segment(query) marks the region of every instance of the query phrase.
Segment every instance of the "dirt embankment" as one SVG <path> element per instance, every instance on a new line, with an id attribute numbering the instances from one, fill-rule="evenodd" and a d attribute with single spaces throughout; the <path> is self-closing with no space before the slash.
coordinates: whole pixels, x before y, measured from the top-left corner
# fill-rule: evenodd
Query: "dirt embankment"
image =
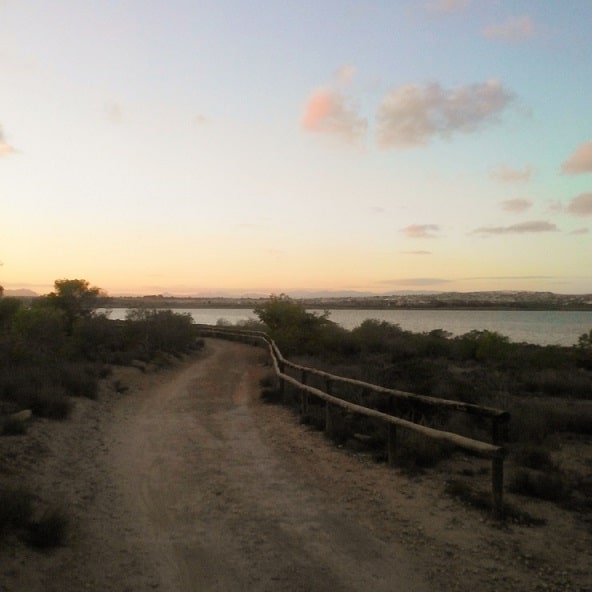
<path id="1" fill-rule="evenodd" d="M 540 507 L 549 516 L 546 527 L 501 526 L 443 494 L 444 473 L 436 472 L 412 478 L 374 463 L 367 455 L 337 449 L 319 433 L 299 424 L 288 410 L 260 403 L 258 381 L 268 370 L 262 349 L 209 339 L 204 353 L 172 370 L 145 374 L 133 369 L 120 370 L 117 377 L 131 388 L 123 396 L 108 387 L 98 401 L 79 400 L 74 417 L 64 424 L 37 421 L 25 437 L 4 438 L 0 443 L 0 476 L 14 482 L 24 482 L 39 492 L 42 499 L 61 500 L 73 520 L 66 546 L 42 554 L 13 539 L 0 543 L 0 591 L 135 591 L 364 591 L 421 590 L 464 591 L 592 590 L 592 536 L 566 512 Z M 459 470 L 475 460 L 460 457 L 445 470 Z"/>

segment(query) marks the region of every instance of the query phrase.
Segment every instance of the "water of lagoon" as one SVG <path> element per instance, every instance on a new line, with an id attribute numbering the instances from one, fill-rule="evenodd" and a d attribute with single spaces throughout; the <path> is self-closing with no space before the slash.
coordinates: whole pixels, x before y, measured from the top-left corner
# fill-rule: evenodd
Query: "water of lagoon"
<path id="1" fill-rule="evenodd" d="M 571 346 L 577 343 L 579 336 L 590 331 L 592 327 L 592 311 L 511 311 L 489 310 L 387 310 L 335 309 L 329 311 L 331 320 L 349 330 L 353 329 L 367 319 L 374 319 L 400 325 L 402 329 L 420 333 L 443 329 L 455 336 L 464 334 L 472 330 L 484 330 L 495 331 L 510 338 L 513 342 L 524 342 L 542 345 L 556 345 Z M 192 309 L 171 309 L 176 313 L 190 313 L 195 323 L 216 325 L 221 319 L 233 325 L 238 322 L 257 318 L 251 309 L 214 308 L 196 308 Z M 128 309 L 114 308 L 109 313 L 110 319 L 124 319 Z M 310 310 L 319 313 L 324 311 Z"/>

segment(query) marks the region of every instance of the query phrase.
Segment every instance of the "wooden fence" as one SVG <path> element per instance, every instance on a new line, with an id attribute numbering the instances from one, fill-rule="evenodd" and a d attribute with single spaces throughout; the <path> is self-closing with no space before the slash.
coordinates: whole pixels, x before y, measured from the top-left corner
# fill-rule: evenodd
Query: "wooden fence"
<path id="1" fill-rule="evenodd" d="M 196 325 L 196 330 L 199 335 L 231 339 L 258 345 L 263 344 L 268 348 L 275 373 L 280 382 L 282 392 L 286 383 L 295 387 L 300 393 L 300 414 L 305 417 L 308 412 L 309 397 L 314 397 L 324 402 L 325 408 L 325 431 L 330 434 L 333 430 L 335 409 L 340 408 L 350 412 L 379 420 L 385 423 L 388 428 L 386 450 L 388 463 L 393 466 L 396 460 L 398 428 L 409 430 L 436 441 L 443 442 L 465 450 L 478 456 L 491 460 L 491 502 L 493 515 L 497 518 L 503 518 L 503 490 L 505 449 L 501 444 L 502 434 L 510 418 L 508 411 L 488 407 L 432 397 L 391 389 L 349 378 L 335 375 L 314 368 L 298 365 L 284 358 L 274 341 L 264 332 L 239 330 L 232 328 L 204 325 Z M 466 437 L 455 433 L 440 430 L 416 423 L 388 413 L 349 401 L 335 393 L 336 389 L 340 384 L 360 387 L 366 393 L 374 393 L 386 397 L 391 401 L 404 401 L 441 410 L 460 412 L 489 419 L 491 423 L 491 443 Z M 307 384 L 309 376 L 316 376 L 324 381 L 325 391 Z M 288 374 L 288 369 L 299 374 L 300 379 Z"/>

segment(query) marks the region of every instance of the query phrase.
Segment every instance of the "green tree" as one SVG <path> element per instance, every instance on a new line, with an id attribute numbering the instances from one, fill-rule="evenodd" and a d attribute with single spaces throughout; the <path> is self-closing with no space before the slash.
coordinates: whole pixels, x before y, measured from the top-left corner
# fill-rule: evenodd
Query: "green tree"
<path id="1" fill-rule="evenodd" d="M 285 294 L 273 295 L 265 302 L 256 306 L 253 311 L 268 328 L 271 336 L 277 343 L 283 353 L 306 353 L 310 354 L 317 353 L 322 346 L 324 334 L 328 328 L 334 326 L 333 322 L 328 319 L 329 313 L 326 311 L 321 314 L 308 312 L 305 307 Z"/>
<path id="2" fill-rule="evenodd" d="M 46 297 L 46 302 L 50 305 L 62 311 L 65 317 L 69 334 L 71 333 L 75 323 L 78 319 L 91 317 L 100 305 L 105 293 L 99 288 L 94 286 L 90 286 L 89 282 L 83 279 L 62 279 L 54 281 L 54 286 L 55 290 Z"/>

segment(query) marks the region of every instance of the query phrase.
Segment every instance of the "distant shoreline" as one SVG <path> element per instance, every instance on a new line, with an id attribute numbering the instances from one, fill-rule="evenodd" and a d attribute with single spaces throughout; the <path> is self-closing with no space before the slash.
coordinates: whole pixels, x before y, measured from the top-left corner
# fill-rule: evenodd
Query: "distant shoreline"
<path id="1" fill-rule="evenodd" d="M 455 310 L 486 311 L 490 310 L 511 311 L 592 311 L 592 296 L 588 295 L 568 296 L 549 294 L 529 298 L 521 294 L 521 298 L 504 297 L 494 293 L 485 298 L 482 294 L 464 298 L 458 295 L 443 294 L 441 295 L 394 297 L 390 299 L 372 297 L 362 298 L 305 298 L 295 299 L 309 309 L 320 310 Z M 147 297 L 107 297 L 101 305 L 105 308 L 165 308 L 188 309 L 252 309 L 267 302 L 268 298 L 209 298 Z"/>

